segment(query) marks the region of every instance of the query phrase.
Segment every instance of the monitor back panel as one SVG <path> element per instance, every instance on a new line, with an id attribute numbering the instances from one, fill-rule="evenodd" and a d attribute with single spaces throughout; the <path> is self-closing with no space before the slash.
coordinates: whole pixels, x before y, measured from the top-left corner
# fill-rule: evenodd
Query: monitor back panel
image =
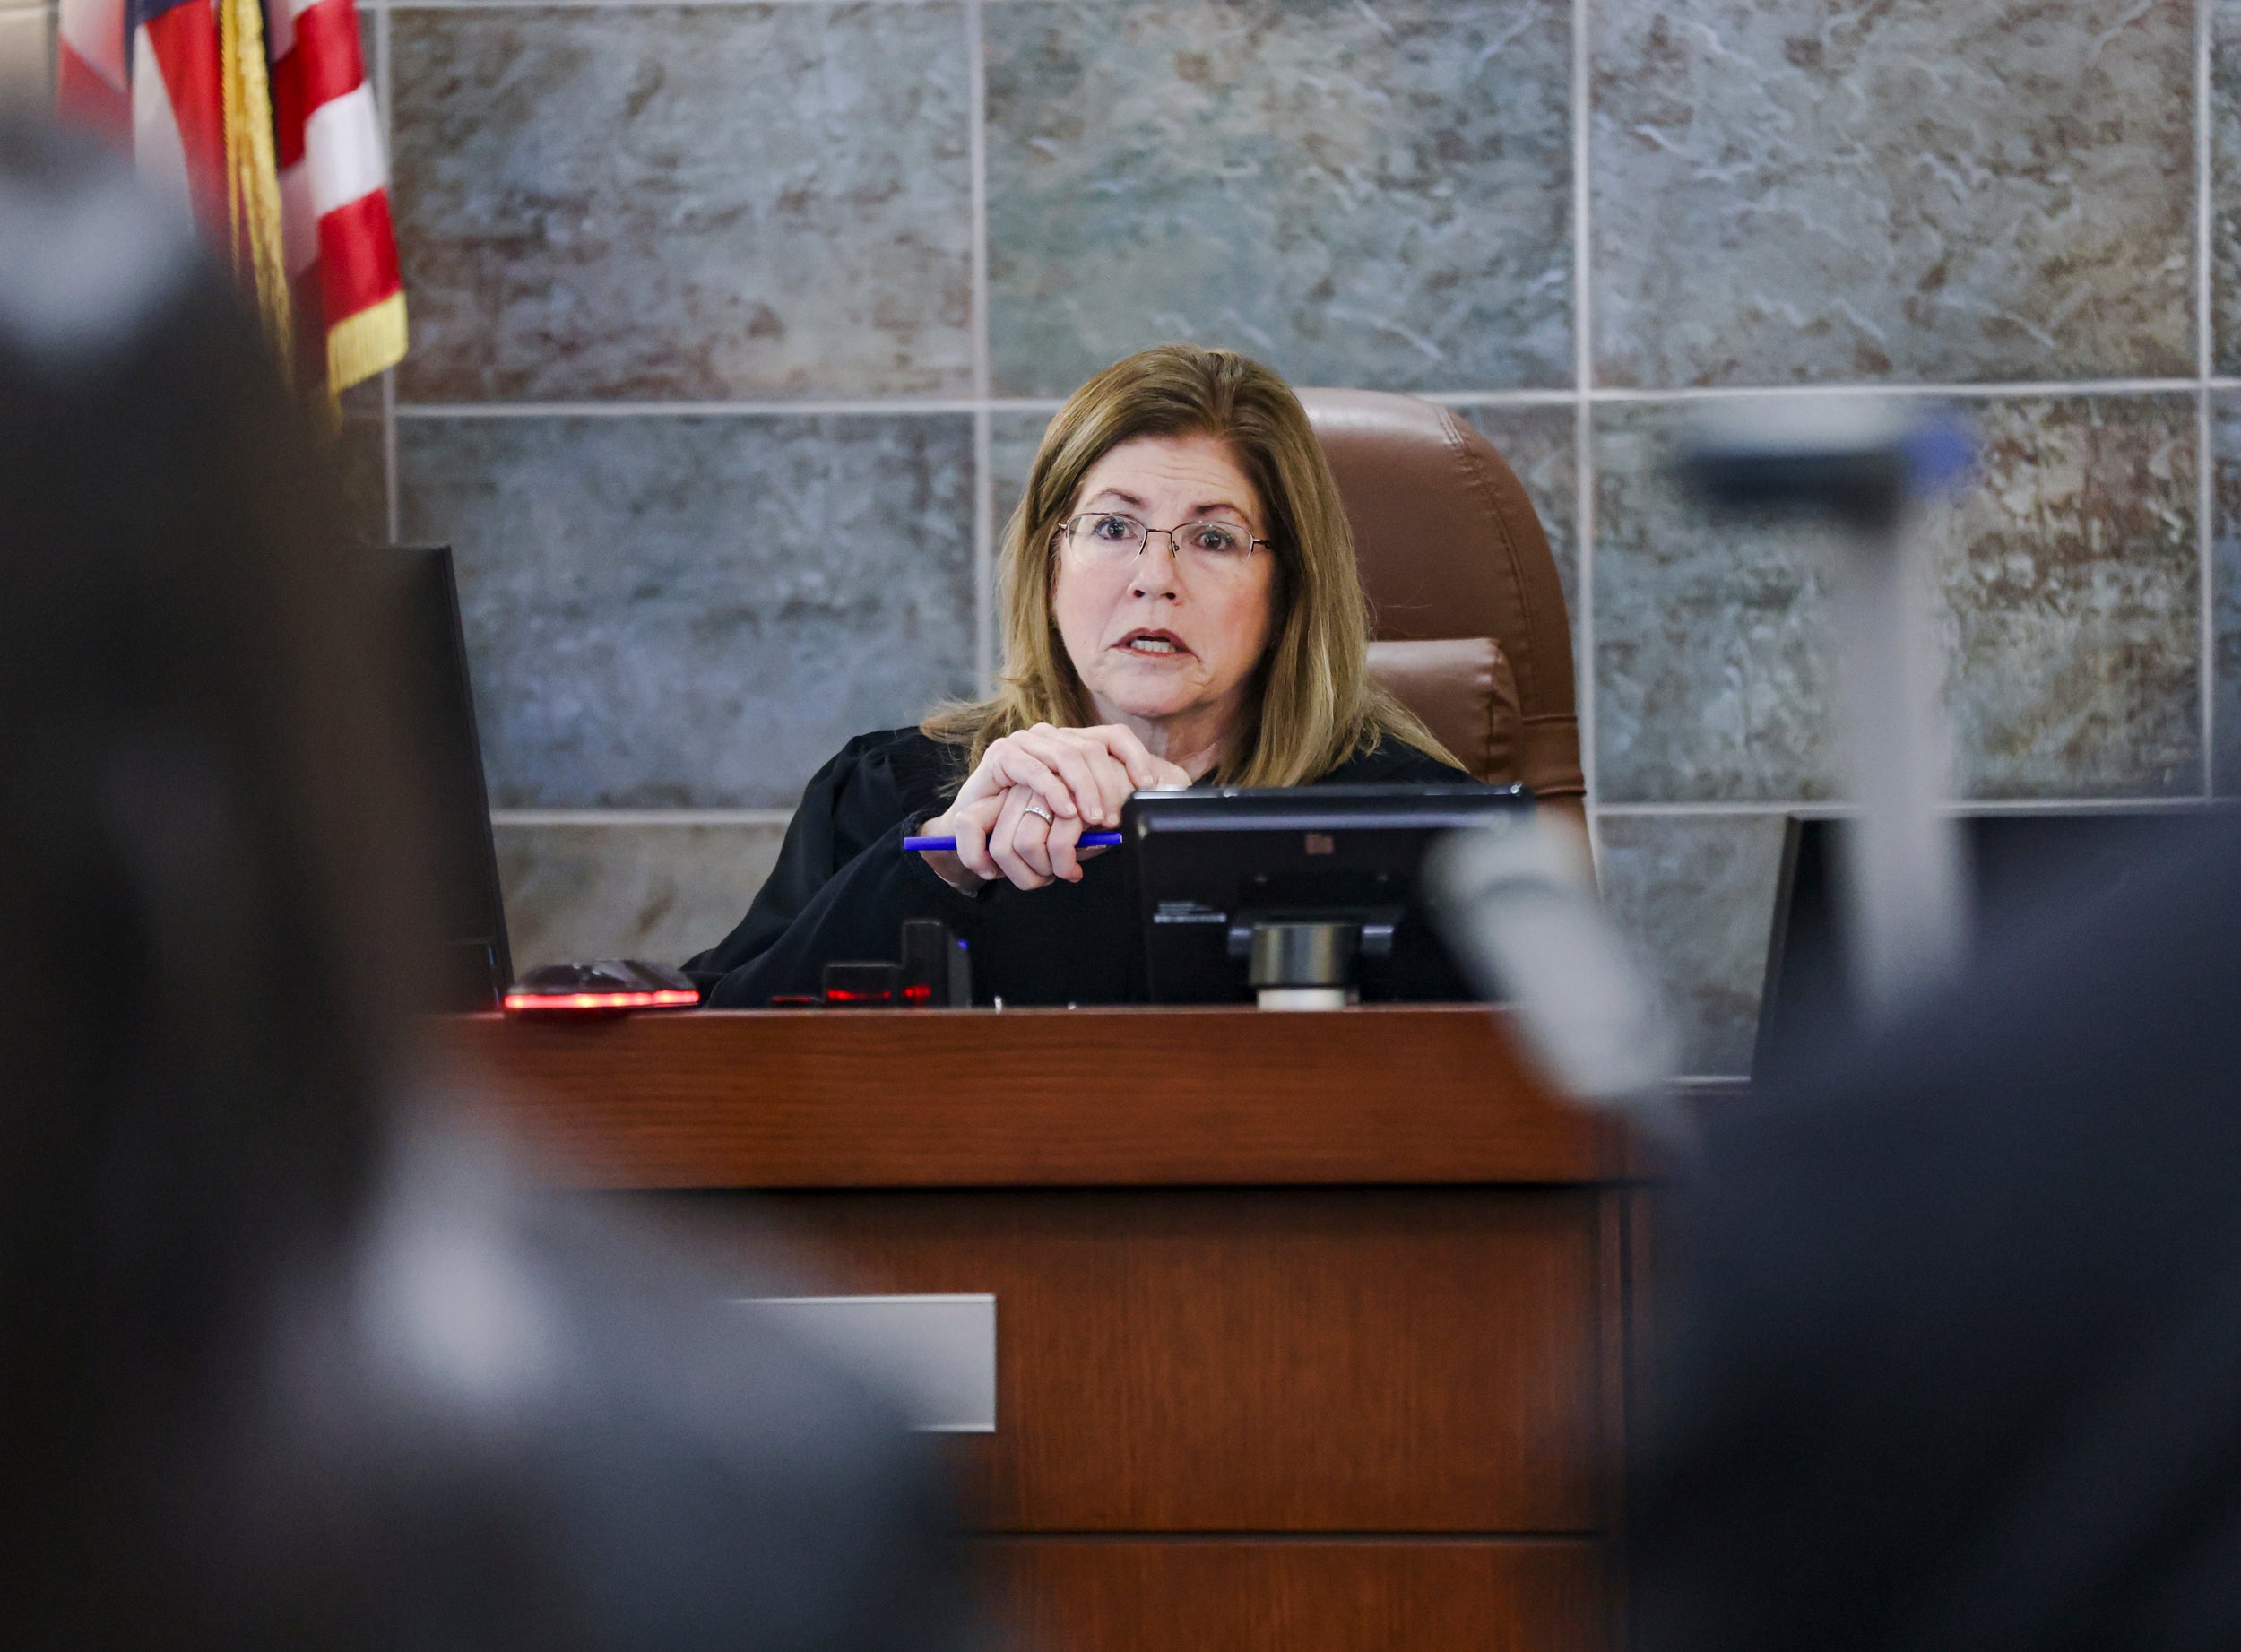
<path id="1" fill-rule="evenodd" d="M 1458 785 L 1431 787 L 1337 786 L 1263 790 L 1225 789 L 1140 794 L 1129 804 L 1122 826 L 1136 861 L 1151 999 L 1159 1003 L 1249 1002 L 1253 997 L 1244 961 L 1233 954 L 1232 931 L 1262 921 L 1337 921 L 1390 927 L 1390 956 L 1363 956 L 1357 982 L 1364 1000 L 1448 1001 L 1473 997 L 1422 906 L 1418 880 L 1424 853 L 1445 833 L 1532 807 L 1522 790 Z"/>
<path id="2" fill-rule="evenodd" d="M 436 840 L 433 885 L 442 951 L 441 975 L 429 996 L 447 1009 L 495 1009 L 514 974 L 451 550 L 441 548 L 385 548 L 371 553 L 389 648 L 400 671 L 411 727 L 409 750 L 420 759 L 420 784 L 432 811 Z"/>
<path id="3" fill-rule="evenodd" d="M 2000 947 L 2018 928 L 2038 922 L 2064 903 L 2116 898 L 2154 868 L 2176 839 L 2203 821 L 2208 811 L 2198 803 L 2071 809 L 1982 809 L 1960 816 L 1964 861 L 1972 893 L 1974 955 Z M 1786 824 L 1752 1065 L 1754 1081 L 1777 1079 L 1810 1063 L 1846 1031 L 1850 1022 L 1841 858 L 1847 817 L 1833 811 L 1790 817 Z"/>

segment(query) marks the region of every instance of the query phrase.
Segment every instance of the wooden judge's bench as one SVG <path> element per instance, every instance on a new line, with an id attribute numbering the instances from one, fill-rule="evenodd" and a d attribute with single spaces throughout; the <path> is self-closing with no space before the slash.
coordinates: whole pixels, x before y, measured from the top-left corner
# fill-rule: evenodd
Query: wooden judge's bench
<path id="1" fill-rule="evenodd" d="M 996 1431 L 953 1439 L 996 1614 L 1031 1652 L 1517 1648 L 1552 1652 L 1618 1645 L 1615 1539 L 1638 1218 L 1625 1144 L 1611 1126 L 1557 1100 L 1519 1059 L 1499 1012 L 1397 1006 L 1308 1015 L 1244 1009 L 704 1013 L 555 1026 L 465 1017 L 442 1036 L 500 1082 L 514 1124 L 576 1186 L 654 1193 L 720 1267 L 728 1254 L 744 1279 L 774 1228 L 796 1241 L 837 1293 L 994 1294 Z"/>

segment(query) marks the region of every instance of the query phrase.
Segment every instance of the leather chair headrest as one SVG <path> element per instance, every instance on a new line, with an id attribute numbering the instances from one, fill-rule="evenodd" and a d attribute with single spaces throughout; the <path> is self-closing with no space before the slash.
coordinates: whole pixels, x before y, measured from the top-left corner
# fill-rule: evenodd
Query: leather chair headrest
<path id="1" fill-rule="evenodd" d="M 1585 789 L 1579 765 L 1570 630 L 1555 561 L 1532 505 L 1518 478 L 1491 443 L 1449 410 L 1411 396 L 1379 392 L 1306 388 L 1298 393 L 1331 462 L 1355 539 L 1360 575 L 1373 611 L 1373 635 L 1380 643 L 1491 638 L 1514 684 L 1517 731 L 1502 752 L 1458 753 L 1475 771 L 1484 763 L 1510 771 L 1489 776 L 1522 781 L 1541 798 L 1577 813 Z M 1414 667 L 1414 681 L 1387 683 L 1422 716 L 1431 686 Z M 1456 657 L 1475 682 L 1449 685 L 1475 704 L 1483 662 Z"/>
<path id="2" fill-rule="evenodd" d="M 1505 784 L 1519 782 L 1522 723 L 1512 672 L 1498 644 L 1489 636 L 1449 639 L 1381 640 L 1369 645 L 1371 677 L 1408 707 L 1476 779 L 1491 783 Z"/>

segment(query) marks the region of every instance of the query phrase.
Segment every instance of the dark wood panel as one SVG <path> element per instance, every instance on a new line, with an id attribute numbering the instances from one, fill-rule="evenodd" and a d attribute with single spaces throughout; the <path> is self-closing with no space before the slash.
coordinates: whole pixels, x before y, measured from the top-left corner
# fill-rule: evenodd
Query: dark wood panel
<path id="1" fill-rule="evenodd" d="M 870 1292 L 994 1292 L 999 1304 L 999 1432 L 962 1448 L 978 1523 L 996 1531 L 1592 1531 L 1605 1515 L 1598 1465 L 1616 1379 L 1607 1217 L 1595 1189 L 1358 1189 L 672 1196 L 653 1201 L 711 1260 L 735 1272 L 765 1256 L 774 1232 L 792 1239 L 840 1288 Z"/>
<path id="2" fill-rule="evenodd" d="M 1316 1542 L 988 1540 L 982 1547 L 994 1617 L 1022 1652 L 1592 1652 L 1608 1644 L 1600 1548 L 1588 1541 Z"/>
<path id="3" fill-rule="evenodd" d="M 1607 1124 L 1560 1101 L 1518 1057 L 1501 1012 L 1469 1007 L 1384 1007 L 1312 1015 L 1247 1009 L 697 1013 L 557 1026 L 463 1016 L 431 1025 L 437 1059 L 491 1082 L 504 1122 L 549 1152 L 551 1177 L 574 1185 L 613 1188 L 1587 1181 L 1622 1170 L 1621 1137 Z"/>

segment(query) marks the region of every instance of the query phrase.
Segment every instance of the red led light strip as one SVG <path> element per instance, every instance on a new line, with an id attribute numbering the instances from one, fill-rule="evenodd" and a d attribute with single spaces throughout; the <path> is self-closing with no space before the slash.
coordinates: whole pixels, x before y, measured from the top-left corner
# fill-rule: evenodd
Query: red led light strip
<path id="1" fill-rule="evenodd" d="M 504 1008 L 509 1010 L 596 1009 L 691 1007 L 700 1002 L 697 991 L 667 989 L 650 991 L 558 994 L 508 992 L 504 999 Z"/>

